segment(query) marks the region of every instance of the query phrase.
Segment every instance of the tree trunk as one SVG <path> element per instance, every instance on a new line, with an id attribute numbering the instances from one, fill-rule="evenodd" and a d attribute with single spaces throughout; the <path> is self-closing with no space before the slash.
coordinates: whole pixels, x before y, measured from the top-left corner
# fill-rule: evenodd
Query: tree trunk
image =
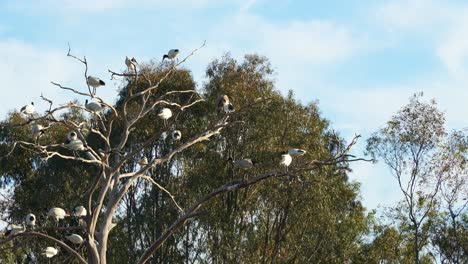
<path id="1" fill-rule="evenodd" d="M 414 240 L 414 251 L 415 257 L 414 262 L 415 264 L 419 264 L 420 263 L 419 256 L 419 234 L 418 229 L 419 229 L 417 225 L 415 225 Z"/>

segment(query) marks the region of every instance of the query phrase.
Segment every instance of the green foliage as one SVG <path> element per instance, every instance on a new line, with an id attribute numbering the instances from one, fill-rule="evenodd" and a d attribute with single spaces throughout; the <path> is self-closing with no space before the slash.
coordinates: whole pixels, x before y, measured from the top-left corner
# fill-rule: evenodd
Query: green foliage
<path id="1" fill-rule="evenodd" d="M 170 192 L 181 207 L 186 208 L 214 189 L 233 179 L 249 179 L 273 170 L 280 172 L 286 170 L 279 165 L 280 153 L 292 147 L 308 150 L 304 156 L 294 158 L 292 168 L 307 165 L 307 161 L 326 160 L 344 149 L 344 140 L 331 130 L 329 122 L 323 118 L 316 103 L 303 105 L 295 99 L 293 93 L 283 96 L 274 86 L 274 72 L 267 58 L 256 55 L 247 55 L 241 63 L 227 55 L 208 64 L 206 74 L 207 80 L 202 89 L 203 102 L 183 110 L 172 108 L 174 116 L 165 124 L 159 120 L 157 108 L 137 122 L 122 152 L 128 153 L 134 151 L 153 135 L 169 134 L 168 138 L 155 140 L 122 167 L 120 173 L 133 172 L 141 167 L 137 162 L 143 157 L 153 160 L 170 152 L 218 120 L 220 114 L 215 110 L 217 98 L 221 95 L 228 95 L 236 111 L 227 119 L 231 125 L 219 134 L 176 155 L 168 162 L 149 170 L 147 175 Z M 344 263 L 353 259 L 362 249 L 362 240 L 369 223 L 359 197 L 359 184 L 348 181 L 348 163 L 326 166 L 311 172 L 299 172 L 286 179 L 274 177 L 262 183 L 237 191 L 229 192 L 205 204 L 200 210 L 200 214 L 167 240 L 150 259 L 150 263 Z M 37 214 L 39 226 L 46 227 L 54 224 L 45 218 L 43 208 L 59 206 L 69 211 L 77 205 L 84 204 L 83 198 L 91 184 L 92 177 L 99 173 L 97 167 L 55 157 L 40 159 L 38 154 L 18 147 L 12 155 L 0 161 L 1 185 L 15 187 L 12 203 L 4 208 L 10 210 L 8 221 L 19 223 L 29 211 Z M 123 199 L 113 220 L 118 225 L 109 235 L 108 263 L 132 263 L 181 215 L 168 193 L 141 177 L 130 188 Z M 125 95 L 137 93 L 156 83 L 170 71 L 171 64 L 158 65 L 151 63 L 141 66 L 139 81 L 124 80 L 115 108 L 120 115 L 126 110 L 130 120 L 138 115 L 139 101 L 132 101 L 124 108 Z M 168 91 L 183 91 L 197 89 L 191 73 L 185 69 L 178 69 L 171 73 L 149 97 L 149 104 L 164 99 L 182 105 L 193 93 L 185 93 L 165 95 Z M 2 156 L 10 151 L 7 143 L 30 138 L 30 125 L 18 126 L 28 120 L 16 113 L 11 113 L 1 128 L 0 152 Z M 20 238 L 25 245 L 2 253 L 10 258 L 32 252 L 39 252 L 50 244 L 46 242 Z M 67 131 L 61 126 L 51 126 L 40 140 L 41 144 L 56 144 L 64 142 Z M 79 123 L 83 121 L 89 126 L 99 126 L 79 110 L 64 113 L 61 117 Z M 114 121 L 111 137 L 111 146 L 120 141 L 125 122 L 117 117 Z M 251 158 L 257 162 L 253 168 L 245 170 L 233 168 L 230 159 Z M 86 134 L 86 141 L 97 149 L 105 147 L 96 134 Z M 182 132 L 181 142 L 172 140 L 169 133 L 176 129 Z M 76 226 L 76 219 L 71 218 L 61 223 L 66 226 Z M 65 234 L 51 230 L 48 234 L 60 240 Z M 59 254 L 53 261 L 66 262 L 67 254 Z M 383 238 L 375 244 L 389 243 L 391 239 Z M 44 257 L 38 256 L 38 262 L 44 262 Z M 105 118 L 112 118 L 111 113 L 106 113 Z M 110 159 L 109 166 L 116 162 Z"/>

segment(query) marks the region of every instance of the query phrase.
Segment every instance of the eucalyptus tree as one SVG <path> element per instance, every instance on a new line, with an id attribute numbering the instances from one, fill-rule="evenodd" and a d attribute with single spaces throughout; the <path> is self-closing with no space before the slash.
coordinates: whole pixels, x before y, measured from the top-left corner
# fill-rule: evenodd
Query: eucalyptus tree
<path id="1" fill-rule="evenodd" d="M 19 113 L 12 113 L 9 120 L 2 124 L 2 162 L 12 164 L 3 171 L 2 179 L 7 179 L 18 188 L 18 192 L 34 188 L 23 188 L 25 184 L 32 184 L 38 192 L 54 192 L 53 200 L 32 200 L 31 211 L 44 204 L 63 207 L 69 209 L 79 204 L 83 204 L 88 213 L 82 222 L 74 218 L 65 220 L 63 226 L 54 225 L 43 216 L 36 227 L 11 235 L 0 241 L 2 245 L 10 244 L 14 248 L 24 248 L 40 239 L 52 246 L 61 248 L 60 254 L 80 263 L 107 263 L 112 242 L 111 230 L 120 230 L 116 235 L 120 238 L 132 230 L 122 228 L 136 213 L 125 215 L 126 203 L 131 203 L 131 196 L 148 195 L 145 191 L 135 187 L 144 182 L 149 188 L 150 202 L 156 197 L 164 200 L 164 206 L 156 206 L 159 214 L 168 214 L 170 223 L 157 230 L 150 228 L 142 229 L 140 234 L 135 234 L 141 241 L 132 262 L 145 263 L 170 239 L 191 220 L 198 217 L 202 220 L 208 204 L 212 204 L 215 197 L 244 194 L 256 185 L 275 185 L 291 179 L 306 180 L 316 171 L 325 171 L 331 176 L 339 174 L 349 162 L 363 160 L 347 154 L 358 138 L 353 138 L 348 145 L 339 144 L 330 151 L 325 151 L 323 141 L 310 151 L 311 155 L 305 156 L 287 170 L 280 168 L 275 160 L 281 156 L 262 149 L 248 149 L 249 154 L 264 157 L 262 169 L 256 170 L 249 175 L 235 173 L 226 178 L 221 172 L 215 181 L 189 193 L 181 191 L 188 184 L 187 180 L 203 180 L 206 170 L 192 170 L 188 179 L 177 177 L 171 172 L 178 164 L 177 159 L 190 152 L 190 159 L 181 159 L 181 164 L 204 160 L 206 151 L 216 153 L 215 146 L 209 143 L 228 130 L 246 130 L 265 135 L 262 140 L 279 143 L 276 150 L 287 150 L 288 145 L 299 142 L 301 134 L 319 135 L 324 132 L 322 128 L 285 126 L 282 139 L 255 127 L 255 118 L 261 119 L 263 113 L 249 114 L 256 107 L 264 107 L 265 112 L 269 110 L 265 105 L 270 99 L 268 94 L 259 94 L 259 100 L 252 100 L 239 94 L 230 95 L 236 103 L 235 111 L 217 111 L 214 94 L 204 95 L 192 87 L 185 89 L 170 89 L 178 86 L 166 85 L 168 81 L 177 82 L 178 67 L 198 50 L 198 48 L 178 62 L 163 62 L 157 74 L 152 76 L 145 70 L 139 70 L 135 67 L 123 73 L 108 70 L 112 78 L 123 77 L 127 84 L 121 92 L 118 103 L 114 105 L 95 94 L 104 88 L 105 81 L 99 81 L 99 89 L 88 80 L 88 59 L 76 57 L 68 50 L 68 55 L 84 66 L 84 88 L 73 88 L 63 84 L 52 82 L 58 88 L 74 94 L 80 100 L 57 104 L 41 94 L 41 99 L 49 105 L 45 112 L 25 116 Z M 280 252 L 279 243 L 284 240 L 284 223 L 276 231 L 271 262 L 288 251 Z M 84 241 L 79 247 L 73 248 L 64 241 L 65 232 L 80 232 L 84 237 Z M 34 138 L 30 137 L 29 126 L 40 124 L 48 128 L 44 137 Z M 294 201 L 288 198 L 280 207 L 283 211 L 275 216 L 283 223 L 288 210 L 300 210 L 289 205 Z M 182 131 L 183 138 L 167 143 L 165 135 L 176 129 Z M 286 140 L 291 128 L 304 130 L 291 143 Z M 223 152 L 219 157 L 211 160 L 213 168 L 218 168 L 226 162 Z M 307 111 L 306 117 L 316 118 L 316 107 L 305 108 L 297 106 L 298 110 Z M 292 122 L 298 122 L 294 115 L 289 115 L 285 106 L 277 108 Z M 80 103 L 85 99 L 92 100 L 103 110 L 89 107 Z M 292 185 L 286 188 L 291 196 L 301 185 Z M 351 195 L 342 202 L 347 203 L 355 198 L 356 190 L 349 190 Z M 24 214 L 9 217 L 12 222 L 22 221 Z M 146 205 L 138 213 L 139 217 L 150 214 Z M 243 83 L 249 86 L 256 85 L 256 79 L 248 79 Z M 22 196 L 25 202 L 29 197 L 40 197 L 26 192 Z M 150 217 L 140 217 L 148 226 L 152 225 Z M 229 86 L 231 81 L 227 77 L 221 84 Z M 337 226 L 347 219 L 334 219 Z M 164 120 L 160 118 L 162 109 L 167 113 Z M 248 87 L 243 87 L 245 95 L 249 94 Z M 333 201 L 332 190 L 327 199 Z M 351 204 L 351 208 L 358 208 L 359 204 Z M 138 128 L 145 121 L 146 128 Z M 71 180 L 65 174 L 75 175 Z M 55 177 L 65 180 L 53 181 Z M 146 157 L 146 162 L 137 162 Z M 266 192 L 263 198 L 268 199 Z"/>
<path id="2" fill-rule="evenodd" d="M 468 155 L 468 135 L 465 130 L 451 132 L 442 145 L 437 155 L 437 168 L 443 175 L 443 179 L 439 195 L 441 203 L 441 210 L 433 228 L 432 241 L 440 256 L 442 262 L 457 263 L 464 263 L 468 261 L 468 251 L 466 247 L 466 236 L 467 230 L 462 217 L 467 214 L 468 196 L 468 169 L 467 165 Z"/>
<path id="3" fill-rule="evenodd" d="M 446 134 L 444 126 L 445 119 L 443 113 L 438 109 L 434 100 L 425 103 L 422 99 L 422 94 L 415 94 L 410 100 L 409 104 L 404 106 L 387 122 L 386 126 L 377 131 L 367 141 L 366 151 L 375 159 L 382 159 L 389 168 L 396 180 L 403 196 L 402 206 L 398 206 L 396 212 L 401 221 L 401 226 L 408 228 L 413 246 L 412 255 L 416 264 L 420 263 L 420 253 L 428 243 L 429 230 L 428 221 L 438 208 L 437 196 L 441 189 L 444 174 L 438 164 L 438 151 Z"/>

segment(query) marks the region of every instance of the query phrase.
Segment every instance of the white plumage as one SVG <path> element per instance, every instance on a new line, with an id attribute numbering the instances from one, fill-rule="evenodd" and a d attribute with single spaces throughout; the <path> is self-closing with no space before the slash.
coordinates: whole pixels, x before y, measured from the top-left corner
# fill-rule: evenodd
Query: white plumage
<path id="1" fill-rule="evenodd" d="M 180 52 L 179 49 L 172 49 L 168 51 L 168 53 L 163 56 L 163 61 L 167 58 L 173 60 L 171 59 L 175 59 Z"/>
<path id="2" fill-rule="evenodd" d="M 106 85 L 105 84 L 105 82 L 100 79 L 100 78 L 92 76 L 88 76 L 87 79 L 88 84 L 92 87 L 95 88 L 102 86 Z"/>
<path id="3" fill-rule="evenodd" d="M 26 225 L 31 226 L 31 227 L 35 226 L 36 222 L 36 216 L 34 214 L 30 213 L 26 215 L 25 219 Z"/>
<path id="4" fill-rule="evenodd" d="M 93 102 L 89 102 L 89 104 L 87 99 L 85 102 L 85 108 L 92 112 L 96 113 L 101 111 L 106 108 L 106 105 L 101 103 Z"/>
<path id="5" fill-rule="evenodd" d="M 70 141 L 77 140 L 78 138 L 77 133 L 75 131 L 71 131 L 67 133 L 67 139 Z"/>
<path id="6" fill-rule="evenodd" d="M 100 79 L 96 77 L 90 76 L 89 77 L 88 75 L 87 80 L 88 85 L 92 87 L 93 89 L 93 94 L 97 93 L 96 92 L 96 88 L 100 87 L 105 85 L 105 82 Z"/>
<path id="7" fill-rule="evenodd" d="M 291 163 L 292 162 L 292 158 L 290 154 L 286 153 L 285 155 L 284 153 L 281 157 L 280 165 L 288 167 Z"/>
<path id="8" fill-rule="evenodd" d="M 227 95 L 223 95 L 218 98 L 217 107 L 218 112 L 222 112 L 227 113 L 233 112 L 234 110 L 233 104 L 231 103 L 229 98 Z"/>
<path id="9" fill-rule="evenodd" d="M 248 158 L 246 159 L 237 160 L 233 162 L 233 166 L 236 168 L 244 168 L 244 169 L 253 167 L 254 166 L 256 162 L 251 160 L 251 159 Z"/>
<path id="10" fill-rule="evenodd" d="M 305 150 L 296 148 L 293 148 L 288 150 L 288 154 L 292 156 L 301 156 L 305 154 L 306 152 Z"/>
<path id="11" fill-rule="evenodd" d="M 84 144 L 80 139 L 75 139 L 77 140 L 68 140 L 64 143 L 65 147 L 66 147 L 74 151 L 81 151 L 85 149 Z"/>
<path id="12" fill-rule="evenodd" d="M 226 113 L 230 113 L 234 111 L 234 108 L 232 103 L 230 103 L 226 105 L 223 107 L 224 112 Z"/>
<path id="13" fill-rule="evenodd" d="M 166 140 L 167 136 L 167 132 L 163 132 L 161 135 L 161 138 L 162 140 Z"/>
<path id="14" fill-rule="evenodd" d="M 51 258 L 58 254 L 58 249 L 53 247 L 46 247 L 41 254 L 46 257 L 49 258 Z"/>
<path id="15" fill-rule="evenodd" d="M 32 115 L 35 111 L 34 102 L 31 102 L 31 103 L 24 106 L 20 109 L 20 112 L 24 114 Z"/>
<path id="16" fill-rule="evenodd" d="M 80 245 L 83 241 L 83 239 L 80 235 L 76 234 L 72 234 L 64 237 L 71 242 L 76 245 Z"/>
<path id="17" fill-rule="evenodd" d="M 34 137 L 38 137 L 42 136 L 45 132 L 45 129 L 47 129 L 42 126 L 43 125 L 37 124 L 33 124 L 31 127 L 31 131 Z"/>
<path id="18" fill-rule="evenodd" d="M 172 113 L 171 109 L 167 108 L 163 108 L 159 113 L 158 116 L 163 119 L 166 120 L 170 118 L 171 116 L 172 118 Z"/>
<path id="19" fill-rule="evenodd" d="M 172 133 L 172 139 L 175 140 L 180 140 L 181 138 L 181 132 L 178 130 L 174 130 Z"/>
<path id="20" fill-rule="evenodd" d="M 87 211 L 84 206 L 79 206 L 75 207 L 75 208 L 73 212 L 73 215 L 77 217 L 85 217 L 87 215 Z"/>
<path id="21" fill-rule="evenodd" d="M 25 227 L 21 225 L 19 225 L 11 224 L 11 228 L 4 234 L 7 236 L 13 236 L 24 232 L 25 231 Z"/>
<path id="22" fill-rule="evenodd" d="M 54 218 L 54 219 L 57 223 L 60 219 L 63 219 L 68 216 L 69 216 L 65 211 L 64 209 L 56 207 L 54 207 L 49 210 L 47 214 L 48 216 Z"/>
<path id="23" fill-rule="evenodd" d="M 230 101 L 228 96 L 226 95 L 222 95 L 218 97 L 217 106 L 218 110 L 223 110 L 224 106 L 229 104 Z"/>
<path id="24" fill-rule="evenodd" d="M 128 68 L 136 69 L 137 62 L 135 58 L 133 56 L 130 60 L 128 57 L 129 56 L 126 56 L 125 63 Z"/>

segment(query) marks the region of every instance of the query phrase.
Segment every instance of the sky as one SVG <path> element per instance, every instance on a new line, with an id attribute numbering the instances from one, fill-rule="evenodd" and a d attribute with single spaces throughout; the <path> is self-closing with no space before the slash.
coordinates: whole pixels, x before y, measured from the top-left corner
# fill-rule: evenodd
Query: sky
<path id="1" fill-rule="evenodd" d="M 363 136 L 352 152 L 362 157 L 366 138 L 373 132 L 384 126 L 387 120 L 409 101 L 410 95 L 423 91 L 427 100 L 434 98 L 446 116 L 448 130 L 467 127 L 468 99 L 467 79 L 468 65 L 468 2 L 459 0 L 446 1 L 432 0 L 319 1 L 309 0 L 192 0 L 170 1 L 148 0 L 137 1 L 121 0 L 46 0 L 42 1 L 22 0 L 15 1 L 3 0 L 0 4 L 0 70 L 2 78 L 0 117 L 5 117 L 8 112 L 34 100 L 39 109 L 44 109 L 47 105 L 38 98 L 41 94 L 57 102 L 73 101 L 74 96 L 50 84 L 51 80 L 78 89 L 84 89 L 83 66 L 66 57 L 69 42 L 74 54 L 88 58 L 90 74 L 101 77 L 109 83 L 97 93 L 109 101 L 114 101 L 119 81 L 111 81 L 107 70 L 124 70 L 124 56 L 135 56 L 138 61 L 159 60 L 170 48 L 179 48 L 183 57 L 206 40 L 206 45 L 184 65 L 193 71 L 194 78 L 202 85 L 206 66 L 211 60 L 229 52 L 238 60 L 242 60 L 244 54 L 256 53 L 267 56 L 276 70 L 276 87 L 284 93 L 291 89 L 302 103 L 318 101 L 323 115 L 342 136 L 349 140 L 357 133 Z M 352 164 L 352 180 L 360 182 L 363 202 L 368 209 L 392 205 L 401 198 L 396 181 L 382 163 L 373 164 L 363 162 Z"/>

